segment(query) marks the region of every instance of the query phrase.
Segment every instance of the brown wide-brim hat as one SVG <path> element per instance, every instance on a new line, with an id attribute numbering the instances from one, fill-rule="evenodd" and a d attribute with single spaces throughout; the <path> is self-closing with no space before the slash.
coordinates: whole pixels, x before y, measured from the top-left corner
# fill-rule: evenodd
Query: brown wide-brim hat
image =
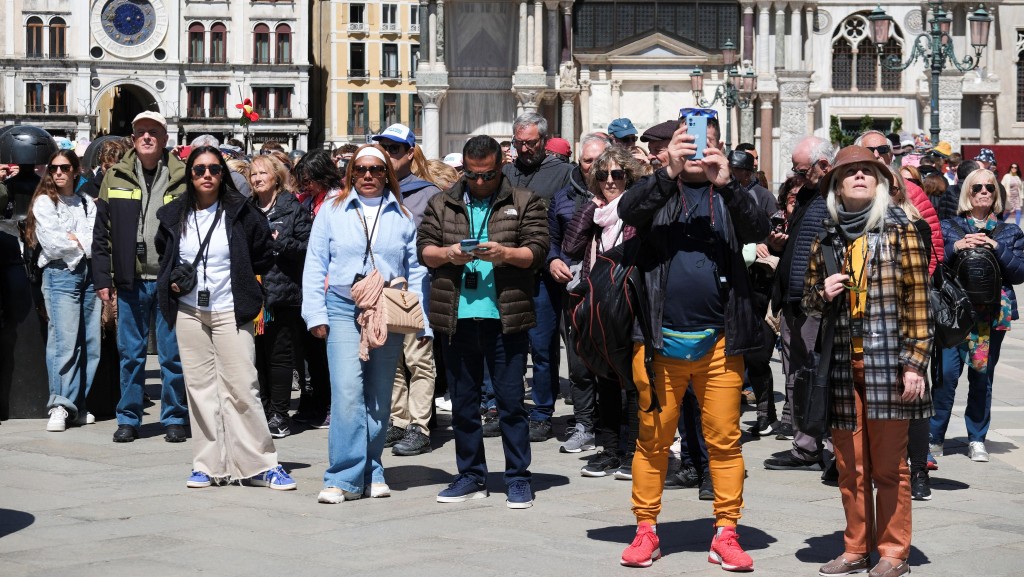
<path id="1" fill-rule="evenodd" d="M 832 181 L 840 168 L 848 165 L 862 163 L 874 165 L 888 179 L 891 189 L 895 184 L 895 175 L 885 163 L 875 157 L 871 151 L 862 146 L 850 145 L 840 150 L 832 167 L 822 178 L 819 183 L 819 192 L 826 197 L 832 185 Z"/>

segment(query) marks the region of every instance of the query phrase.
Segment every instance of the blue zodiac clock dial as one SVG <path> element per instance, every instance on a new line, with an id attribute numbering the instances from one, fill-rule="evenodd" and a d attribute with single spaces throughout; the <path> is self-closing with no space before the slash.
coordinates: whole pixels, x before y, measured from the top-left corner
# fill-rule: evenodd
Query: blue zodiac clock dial
<path id="1" fill-rule="evenodd" d="M 148 0 L 110 0 L 104 6 L 101 12 L 101 22 L 105 34 L 116 43 L 126 46 L 136 46 L 143 43 L 151 37 L 156 27 L 156 15 L 152 3 Z"/>

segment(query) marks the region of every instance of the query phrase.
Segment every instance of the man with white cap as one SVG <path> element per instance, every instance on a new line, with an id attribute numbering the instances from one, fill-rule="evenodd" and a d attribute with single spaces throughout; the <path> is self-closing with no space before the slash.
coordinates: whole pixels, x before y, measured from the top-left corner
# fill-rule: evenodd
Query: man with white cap
<path id="1" fill-rule="evenodd" d="M 105 302 L 116 296 L 118 304 L 118 349 L 120 357 L 121 397 L 117 407 L 118 428 L 113 437 L 114 442 L 131 442 L 138 438 L 143 412 L 143 390 L 150 323 L 157 308 L 157 282 L 159 263 L 154 241 L 158 225 L 156 214 L 158 209 L 184 192 L 187 180 L 185 164 L 166 151 L 168 137 L 166 120 L 158 112 L 146 111 L 137 115 L 132 122 L 134 148 L 106 172 L 100 187 L 92 250 L 94 283 L 99 297 Z M 165 440 L 170 442 L 186 441 L 185 425 L 188 419 L 183 379 L 175 331 L 156 313 L 156 339 L 162 378 L 161 407 L 160 419 L 166 430 Z"/>

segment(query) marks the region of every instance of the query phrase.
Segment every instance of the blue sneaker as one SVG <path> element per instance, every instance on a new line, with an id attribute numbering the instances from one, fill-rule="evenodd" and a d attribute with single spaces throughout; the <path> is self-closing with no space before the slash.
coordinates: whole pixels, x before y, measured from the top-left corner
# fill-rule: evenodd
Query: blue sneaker
<path id="1" fill-rule="evenodd" d="M 473 477 L 467 474 L 459 474 L 453 480 L 446 489 L 441 491 L 437 497 L 437 502 L 442 503 L 453 503 L 462 502 L 473 499 L 480 499 L 488 497 L 489 494 L 484 484 L 478 481 Z"/>
<path id="2" fill-rule="evenodd" d="M 293 490 L 297 487 L 296 483 L 283 468 L 280 464 L 274 468 L 253 477 L 248 480 L 252 486 L 268 487 L 275 490 Z"/>
<path id="3" fill-rule="evenodd" d="M 533 503 L 533 492 L 529 482 L 524 480 L 515 480 L 508 485 L 507 492 L 507 507 L 511 509 L 523 509 L 532 507 Z"/>
<path id="4" fill-rule="evenodd" d="M 205 488 L 211 486 L 212 483 L 210 477 L 204 472 L 193 470 L 185 485 L 189 488 Z"/>

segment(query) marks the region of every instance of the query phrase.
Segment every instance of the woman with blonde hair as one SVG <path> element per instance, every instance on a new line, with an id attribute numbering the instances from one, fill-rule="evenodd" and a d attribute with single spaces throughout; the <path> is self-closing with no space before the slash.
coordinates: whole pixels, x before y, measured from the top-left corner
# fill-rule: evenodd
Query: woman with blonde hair
<path id="1" fill-rule="evenodd" d="M 437 159 L 427 161 L 427 176 L 420 176 L 428 181 L 432 182 L 442 191 L 449 189 L 459 180 L 459 176 L 458 171 L 441 160 Z"/>
<path id="2" fill-rule="evenodd" d="M 378 348 L 370 348 L 369 333 L 373 328 L 361 314 L 376 305 L 364 303 L 367 283 L 407 278 L 409 289 L 425 304 L 428 271 L 418 261 L 416 249 L 416 226 L 412 215 L 402 206 L 400 189 L 390 157 L 377 145 L 368 144 L 359 148 L 347 169 L 341 190 L 322 205 L 318 218 L 314 220 L 303 273 L 302 315 L 313 336 L 327 341 L 331 388 L 331 415 L 328 439 L 329 463 L 317 501 L 331 505 L 365 497 L 386 497 L 390 495 L 381 461 L 396 365 L 404 343 L 403 335 L 389 334 Z M 433 336 L 428 326 L 419 336 L 424 344 Z"/>

